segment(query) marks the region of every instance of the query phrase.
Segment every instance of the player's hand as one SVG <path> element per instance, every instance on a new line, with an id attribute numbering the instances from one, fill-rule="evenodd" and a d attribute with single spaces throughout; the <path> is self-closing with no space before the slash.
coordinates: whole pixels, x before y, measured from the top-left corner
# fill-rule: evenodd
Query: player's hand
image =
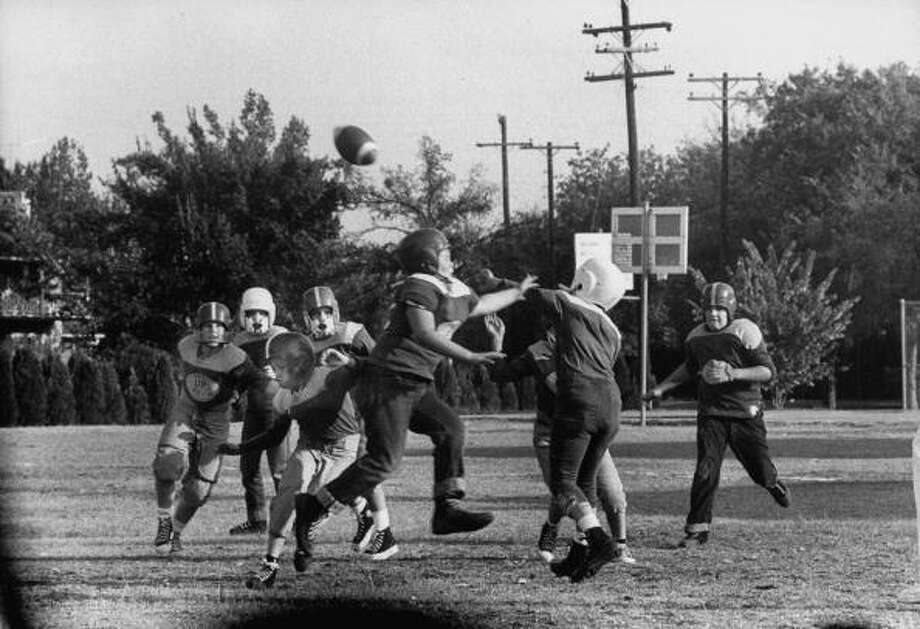
<path id="1" fill-rule="evenodd" d="M 267 363 L 263 368 L 264 373 L 272 380 L 278 380 L 277 375 L 272 366 Z"/>
<path id="2" fill-rule="evenodd" d="M 506 357 L 505 353 L 497 351 L 492 351 L 488 352 L 481 352 L 472 354 L 468 362 L 472 364 L 483 365 L 488 366 L 494 364 L 495 361 Z"/>
<path id="3" fill-rule="evenodd" d="M 218 445 L 218 454 L 225 455 L 234 455 L 232 456 L 240 455 L 240 444 L 236 443 L 226 442 Z"/>
<path id="4" fill-rule="evenodd" d="M 524 279 L 520 282 L 519 287 L 522 297 L 530 288 L 539 288 L 539 284 L 537 280 L 537 276 L 531 274 L 527 274 Z"/>
<path id="5" fill-rule="evenodd" d="M 498 347 L 501 347 L 506 329 L 505 323 L 503 321 L 495 312 L 484 316 L 484 323 L 487 331 L 493 339 Z"/>
<path id="6" fill-rule="evenodd" d="M 347 354 L 334 348 L 330 348 L 325 350 L 322 356 L 322 364 L 332 367 L 338 367 L 348 365 L 352 360 Z"/>
<path id="7" fill-rule="evenodd" d="M 734 379 L 732 367 L 727 362 L 714 359 L 710 359 L 703 367 L 701 371 L 701 377 L 706 384 L 713 385 L 730 382 Z"/>
<path id="8" fill-rule="evenodd" d="M 643 394 L 641 398 L 643 402 L 649 402 L 662 399 L 663 394 L 662 390 L 658 387 L 654 387 L 644 394 Z"/>

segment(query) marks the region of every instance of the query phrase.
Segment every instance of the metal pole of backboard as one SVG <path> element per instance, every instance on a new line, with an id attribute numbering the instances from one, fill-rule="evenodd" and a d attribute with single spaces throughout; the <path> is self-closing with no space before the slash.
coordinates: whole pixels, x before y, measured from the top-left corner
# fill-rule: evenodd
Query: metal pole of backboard
<path id="1" fill-rule="evenodd" d="M 906 300 L 902 297 L 899 301 L 901 337 L 901 370 L 902 392 L 902 410 L 907 410 L 909 405 L 908 400 L 908 390 L 907 381 L 909 372 L 908 367 L 907 347 L 906 338 L 907 334 L 906 321 Z"/>
<path id="2" fill-rule="evenodd" d="M 640 382 L 640 426 L 646 426 L 646 402 L 641 399 L 647 393 L 648 385 L 647 379 L 648 369 L 648 279 L 650 269 L 651 231 L 651 212 L 650 203 L 646 201 L 643 214 L 642 241 L 642 268 L 641 291 L 641 308 L 640 367 L 641 371 Z"/>

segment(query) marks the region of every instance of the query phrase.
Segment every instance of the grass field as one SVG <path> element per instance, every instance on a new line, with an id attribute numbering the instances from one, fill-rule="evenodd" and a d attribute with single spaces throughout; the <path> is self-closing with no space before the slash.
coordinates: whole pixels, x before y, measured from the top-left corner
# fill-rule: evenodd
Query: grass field
<path id="1" fill-rule="evenodd" d="M 155 508 L 150 464 L 159 427 L 53 427 L 0 429 L 0 480 L 6 548 L 17 578 L 23 617 L 34 627 L 256 627 L 270 618 L 272 627 L 303 626 L 518 627 L 920 627 L 920 606 L 899 601 L 898 592 L 919 578 L 910 457 L 918 417 L 894 411 L 770 411 L 767 422 L 775 463 L 792 489 L 793 507 L 780 510 L 765 491 L 753 485 L 730 454 L 724 466 L 711 543 L 698 549 L 678 550 L 695 456 L 693 416 L 687 412 L 655 410 L 644 427 L 629 412 L 612 449 L 630 502 L 630 544 L 639 563 L 632 567 L 608 565 L 593 579 L 578 585 L 555 578 L 537 556 L 535 544 L 548 499 L 530 449 L 531 422 L 526 416 L 469 417 L 467 460 L 471 505 L 496 511 L 496 523 L 477 533 L 435 538 L 429 531 L 431 470 L 429 443 L 413 434 L 402 471 L 388 485 L 393 525 L 402 550 L 388 562 L 360 561 L 348 549 L 354 518 L 344 513 L 321 531 L 316 561 L 305 574 L 294 574 L 288 547 L 276 587 L 263 593 L 246 590 L 241 579 L 263 553 L 264 537 L 230 537 L 226 530 L 244 517 L 237 459 L 228 459 L 211 499 L 185 531 L 183 555 L 164 559 L 154 554 Z"/>

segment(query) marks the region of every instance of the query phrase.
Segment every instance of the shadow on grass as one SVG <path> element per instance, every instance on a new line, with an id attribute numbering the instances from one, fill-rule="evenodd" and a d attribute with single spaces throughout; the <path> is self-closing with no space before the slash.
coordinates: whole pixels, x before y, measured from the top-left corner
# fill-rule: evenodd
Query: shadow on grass
<path id="1" fill-rule="evenodd" d="M 915 512 L 912 484 L 908 481 L 836 482 L 788 483 L 793 503 L 788 509 L 781 508 L 774 503 L 768 492 L 752 483 L 746 486 L 722 486 L 717 490 L 714 508 L 714 518 L 786 520 L 807 519 L 823 520 L 830 519 L 886 520 L 915 518 Z M 685 491 L 627 491 L 630 513 L 643 515 L 685 515 L 689 507 L 689 485 Z"/>
<path id="2" fill-rule="evenodd" d="M 774 439 L 768 438 L 771 455 L 778 458 L 853 459 L 878 459 L 911 458 L 911 437 L 899 438 L 818 439 L 814 438 Z M 696 460 L 696 446 L 694 441 L 669 441 L 642 443 L 615 441 L 610 449 L 615 458 L 668 459 L 681 459 Z M 532 458 L 534 455 L 532 445 L 499 447 L 477 446 L 466 447 L 465 457 L 498 459 L 513 458 Z M 406 449 L 405 457 L 431 457 L 431 448 Z"/>
<path id="3" fill-rule="evenodd" d="M 287 600 L 280 609 L 276 608 L 262 615 L 247 616 L 233 622 L 216 624 L 209 626 L 239 629 L 258 627 L 270 627 L 277 629 L 309 626 L 366 626 L 397 627 L 401 629 L 444 628 L 459 628 L 482 629 L 495 626 L 488 621 L 489 613 L 485 608 L 472 613 L 468 606 L 461 610 L 429 601 L 408 601 L 343 597 L 339 598 L 298 598 Z"/>

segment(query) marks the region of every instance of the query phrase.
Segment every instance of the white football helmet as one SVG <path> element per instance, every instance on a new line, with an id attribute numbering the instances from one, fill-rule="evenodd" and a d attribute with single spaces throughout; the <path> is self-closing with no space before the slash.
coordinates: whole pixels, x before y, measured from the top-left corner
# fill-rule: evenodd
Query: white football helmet
<path id="1" fill-rule="evenodd" d="M 597 258 L 589 258 L 576 269 L 571 286 L 566 288 L 575 295 L 599 306 L 606 311 L 613 307 L 624 295 L 627 289 L 627 277 L 613 262 Z"/>
<path id="2" fill-rule="evenodd" d="M 245 290 L 242 296 L 239 312 L 239 320 L 241 325 L 247 332 L 264 334 L 268 332 L 271 327 L 274 323 L 276 312 L 276 307 L 272 295 L 267 289 L 260 287 L 252 287 Z M 267 313 L 267 325 L 263 326 L 259 325 L 259 329 L 255 329 L 251 318 L 246 316 L 246 311 L 261 311 Z"/>

